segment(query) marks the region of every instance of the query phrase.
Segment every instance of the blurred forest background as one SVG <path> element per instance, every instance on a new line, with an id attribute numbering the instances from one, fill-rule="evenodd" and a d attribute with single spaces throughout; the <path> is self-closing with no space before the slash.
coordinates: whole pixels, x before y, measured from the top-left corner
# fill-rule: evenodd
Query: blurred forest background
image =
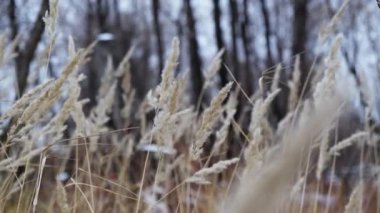
<path id="1" fill-rule="evenodd" d="M 286 93 L 287 81 L 291 76 L 292 66 L 296 54 L 300 54 L 302 75 L 302 80 L 306 78 L 312 66 L 315 68 L 322 63 L 319 54 L 327 49 L 317 44 L 319 30 L 330 20 L 340 7 L 343 0 L 207 0 L 164 1 L 160 0 L 87 0 L 83 1 L 67 0 L 59 2 L 60 17 L 57 32 L 57 43 L 51 54 L 48 69 L 41 65 L 44 54 L 50 53 L 45 48 L 48 41 L 42 18 L 48 8 L 48 0 L 9 0 L 0 2 L 0 29 L 6 30 L 5 40 L 10 41 L 18 37 L 19 41 L 16 47 L 17 56 L 10 62 L 16 66 L 2 67 L 0 78 L 4 80 L 0 86 L 2 100 L 0 104 L 1 110 L 10 106 L 7 102 L 21 96 L 27 88 L 32 87 L 49 78 L 59 76 L 58 69 L 67 53 L 66 48 L 69 34 L 73 36 L 77 45 L 86 46 L 97 39 L 98 43 L 91 60 L 85 68 L 86 79 L 83 83 L 82 96 L 90 98 L 90 103 L 85 105 L 87 113 L 96 101 L 96 92 L 106 65 L 107 57 L 111 56 L 114 65 L 118 65 L 125 53 L 133 46 L 134 50 L 131 61 L 132 85 L 136 90 L 136 98 L 141 100 L 149 89 L 160 81 L 160 74 L 173 37 L 178 35 L 181 45 L 181 52 L 178 73 L 190 69 L 190 89 L 192 95 L 191 100 L 196 101 L 201 92 L 204 81 L 202 72 L 218 50 L 225 49 L 222 59 L 225 65 L 220 68 L 218 83 L 214 87 L 221 87 L 235 78 L 249 97 L 258 89 L 258 80 L 264 72 L 270 76 L 276 65 L 281 63 L 283 71 L 280 79 Z M 379 25 L 380 15 L 375 1 L 351 1 L 338 26 L 338 30 L 345 35 L 342 52 L 345 60 L 345 65 L 355 77 L 359 71 L 372 77 L 376 77 L 374 66 L 378 70 L 380 63 L 379 47 L 380 31 Z M 277 100 L 276 115 L 281 117 L 286 110 L 285 100 Z"/>

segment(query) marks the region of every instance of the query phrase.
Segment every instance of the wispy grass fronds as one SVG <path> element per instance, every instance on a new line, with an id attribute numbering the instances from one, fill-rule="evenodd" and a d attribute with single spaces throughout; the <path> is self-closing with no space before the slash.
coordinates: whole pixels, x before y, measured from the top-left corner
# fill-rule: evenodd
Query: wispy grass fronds
<path id="1" fill-rule="evenodd" d="M 77 101 L 75 102 L 72 107 L 72 112 L 71 110 L 70 114 L 73 119 L 76 126 L 75 132 L 73 133 L 74 137 L 81 137 L 85 135 L 87 124 L 86 118 L 83 111 L 83 106 L 87 101 L 88 103 L 88 99 L 83 99 L 85 100 Z M 74 140 L 70 141 L 73 142 Z"/>
<path id="2" fill-rule="evenodd" d="M 9 160 L 5 159 L 6 160 L 2 160 L 10 163 L 2 168 L 0 166 L 0 171 L 5 170 L 13 170 L 20 166 L 24 165 L 25 163 L 26 162 L 35 157 L 41 154 L 46 148 L 47 147 L 41 147 L 30 151 L 24 155 L 16 159 L 12 158 L 13 160 L 13 162 L 9 162 Z M 3 164 L 2 162 L 1 164 Z"/>
<path id="3" fill-rule="evenodd" d="M 98 104 L 96 106 L 91 112 L 90 114 L 89 121 L 87 124 L 92 126 L 92 128 L 89 128 L 90 130 L 89 134 L 93 134 L 96 132 L 102 131 L 106 131 L 108 129 L 104 126 L 110 119 L 109 113 L 111 112 L 112 106 L 114 102 L 115 95 L 116 89 L 116 83 L 113 83 L 113 84 L 109 89 L 105 95 L 100 99 Z M 93 136 L 90 140 L 90 151 L 94 152 L 95 151 L 97 150 L 97 142 L 98 138 Z"/>
<path id="4" fill-rule="evenodd" d="M 131 47 L 122 60 L 116 70 L 115 76 L 121 78 L 122 78 L 120 84 L 121 84 L 121 88 L 123 92 L 122 94 L 122 98 L 124 102 L 124 106 L 121 110 L 121 114 L 126 124 L 127 124 L 131 121 L 129 121 L 136 92 L 133 88 L 132 86 L 131 75 L 130 64 L 130 60 L 134 51 L 134 47 Z"/>
<path id="5" fill-rule="evenodd" d="M 155 118 L 155 125 L 152 130 L 152 133 L 157 140 L 157 143 L 161 145 L 166 145 L 170 147 L 172 147 L 174 144 L 176 135 L 181 135 L 185 130 L 182 126 L 182 119 L 187 118 L 188 114 L 190 117 L 192 114 L 192 108 L 188 108 L 177 112 L 173 114 L 169 113 L 170 112 L 164 111 L 160 112 Z M 173 131 L 174 128 L 176 128 L 176 131 Z"/>
<path id="6" fill-rule="evenodd" d="M 56 196 L 57 204 L 59 208 L 62 213 L 70 213 L 70 207 L 68 203 L 67 193 L 64 187 L 60 181 L 57 181 L 57 185 Z"/>
<path id="7" fill-rule="evenodd" d="M 8 63 L 14 58 L 17 56 L 16 49 L 16 47 L 19 41 L 19 36 L 17 36 L 12 40 L 10 44 L 7 45 L 6 32 L 3 32 L 0 36 L 0 67 Z"/>
<path id="8" fill-rule="evenodd" d="M 280 79 L 282 67 L 281 63 L 280 65 L 279 63 L 276 67 L 273 79 L 271 84 L 271 88 L 270 91 L 273 92 L 279 88 Z"/>
<path id="9" fill-rule="evenodd" d="M 44 17 L 43 18 L 43 22 L 44 20 L 47 29 L 47 33 L 49 37 L 51 43 L 54 43 L 54 41 L 56 38 L 56 29 L 58 17 L 58 0 L 50 0 L 49 5 L 49 13 L 47 10 Z"/>
<path id="10" fill-rule="evenodd" d="M 339 21 L 342 17 L 347 6 L 350 1 L 351 0 L 345 0 L 340 7 L 337 12 L 326 26 L 321 29 L 319 33 L 319 42 L 323 44 L 326 40 L 336 29 L 336 27 Z"/>
<path id="11" fill-rule="evenodd" d="M 309 212 L 309 192 L 313 193 L 315 189 L 324 194 L 329 184 L 328 199 L 332 198 L 342 210 L 351 187 L 351 169 L 357 170 L 358 165 L 368 167 L 371 179 L 379 171 L 372 161 L 377 162 L 376 148 L 377 134 L 377 116 L 372 117 L 370 113 L 376 113 L 374 93 L 368 107 L 353 101 L 358 93 L 343 94 L 340 85 L 348 85 L 345 78 L 339 78 L 342 73 L 340 50 L 341 36 L 337 36 L 323 66 L 325 75 L 316 86 L 311 88 L 312 97 L 305 99 L 300 97 L 301 83 L 300 57 L 296 56 L 292 78 L 288 83 L 290 90 L 288 106 L 279 106 L 289 111 L 285 114 L 269 109 L 277 96 L 282 100 L 287 93 L 280 93 L 280 81 L 283 69 L 279 64 L 270 79 L 259 78 L 259 89 L 249 100 L 249 105 L 238 98 L 239 89 L 230 93 L 233 83 L 228 83 L 212 99 L 208 107 L 201 113 L 199 109 L 201 101 L 195 106 L 189 105 L 191 95 L 187 93 L 188 72 L 175 75 L 179 58 L 179 40 L 175 38 L 161 77 L 161 83 L 144 97 L 135 97 L 138 91 L 132 87 L 133 47 L 125 54 L 117 68 L 109 55 L 100 87 L 96 99 L 97 103 L 85 114 L 82 107 L 89 99 L 80 99 L 81 90 L 80 82 L 85 77 L 79 74 L 80 67 L 86 63 L 95 43 L 84 49 L 76 50 L 72 36 L 68 41 L 68 59 L 60 76 L 30 90 L 14 103 L 10 110 L 0 116 L 1 125 L 10 122 L 10 126 L 1 130 L 6 139 L 0 146 L 0 211 L 13 212 L 11 207 L 2 207 L 15 202 L 19 211 L 43 211 L 52 212 L 56 207 L 61 212 L 148 212 L 152 211 L 203 212 L 253 212 L 257 213 L 278 212 L 290 212 L 287 207 L 295 208 L 300 212 Z M 205 82 L 203 90 L 216 89 L 215 78 L 221 67 L 224 50 L 220 50 L 204 72 Z M 45 16 L 49 37 L 55 39 L 56 27 L 48 24 L 56 24 L 58 0 L 51 0 L 50 13 Z M 363 200 L 354 189 L 345 212 L 360 212 Z M 364 146 L 363 158 L 359 160 L 355 154 L 355 162 L 345 161 L 353 149 L 345 149 L 359 143 Z M 0 58 L 7 66 L 8 52 L 5 37 L 0 37 Z M 51 45 L 40 54 L 46 65 L 50 59 Z M 335 157 L 332 165 L 335 176 L 322 175 L 324 170 L 330 171 L 329 159 Z M 336 129 L 336 138 L 346 138 L 330 148 L 330 144 L 333 134 Z M 222 202 L 220 211 L 214 208 L 220 204 L 217 199 L 232 196 L 230 202 Z M 360 126 L 352 130 L 351 122 Z M 320 67 L 319 56 L 314 67 Z M 363 83 L 370 80 L 364 78 L 357 82 Z M 36 66 L 36 56 L 31 66 Z M 242 156 L 245 162 L 238 164 Z M 241 110 L 237 116 L 237 105 Z M 350 120 L 346 124 L 346 115 Z M 359 178 L 368 178 L 365 174 Z M 212 184 L 206 187 L 200 184 Z M 329 28 L 335 28 L 333 23 Z M 328 206 L 326 212 L 332 209 Z"/>
<path id="12" fill-rule="evenodd" d="M 225 117 L 222 119 L 223 123 L 221 128 L 216 132 L 216 140 L 213 147 L 213 152 L 218 152 L 226 140 L 228 135 L 230 126 L 234 118 L 236 112 L 237 102 L 237 92 L 232 92 L 234 93 L 231 93 L 226 104 L 224 108 Z"/>
<path id="13" fill-rule="evenodd" d="M 48 66 L 52 50 L 55 47 L 57 35 L 57 29 L 56 31 L 58 19 L 58 0 L 49 0 L 49 10 L 45 12 L 45 14 L 43 18 L 42 18 L 45 24 L 45 28 L 47 33 L 48 39 L 48 43 L 44 50 L 40 56 L 37 65 L 37 69 L 41 68 L 45 63 L 46 69 L 45 67 L 46 76 L 47 74 Z"/>
<path id="14" fill-rule="evenodd" d="M 183 84 L 180 83 L 184 83 L 178 80 L 177 80 L 173 83 L 172 90 L 172 94 L 169 100 L 168 101 L 168 110 L 170 114 L 171 114 L 175 113 L 178 108 L 179 100 L 180 102 L 180 97 L 179 95 L 181 90 L 184 90 L 180 87 L 183 87 Z"/>
<path id="15" fill-rule="evenodd" d="M 214 57 L 211 62 L 209 66 L 207 68 L 205 74 L 205 80 L 204 89 L 209 87 L 209 86 L 213 84 L 213 77 L 217 74 L 221 67 L 222 60 L 222 56 L 224 53 L 224 49 L 221 49 Z"/>
<path id="16" fill-rule="evenodd" d="M 336 74 L 340 66 L 340 60 L 339 62 L 338 52 L 339 52 L 342 40 L 342 36 L 338 35 L 334 41 L 332 47 L 326 60 L 326 65 L 327 67 L 324 73 L 324 77 L 322 79 L 316 86 L 313 96 L 315 102 L 322 102 L 327 99 L 328 99 L 334 95 L 333 93 L 337 91 L 335 90 L 336 84 L 335 85 L 336 78 Z"/>
<path id="17" fill-rule="evenodd" d="M 132 85 L 130 69 L 130 64 L 128 63 L 123 66 L 124 68 L 124 72 L 122 76 L 121 86 L 124 93 L 124 94 L 128 95 L 132 93 L 133 92 Z"/>
<path id="18" fill-rule="evenodd" d="M 21 182 L 15 181 L 6 196 L 6 199 L 11 199 L 12 195 L 16 193 L 21 191 L 23 186 L 23 185 L 19 183 Z M 27 171 L 22 174 L 19 178 L 19 180 L 24 180 L 28 177 L 33 176 L 31 175 L 35 174 L 36 170 L 35 168 L 29 168 Z M 1 165 L 0 167 L 1 169 Z"/>
<path id="19" fill-rule="evenodd" d="M 218 94 L 213 98 L 209 107 L 203 112 L 200 125 L 195 134 L 195 141 L 192 145 L 191 150 L 191 154 L 193 159 L 199 159 L 199 158 L 203 151 L 203 146 L 207 139 L 211 133 L 212 129 L 216 123 L 220 118 L 221 111 L 223 102 L 227 96 L 232 86 L 232 82 L 230 82 L 220 90 Z"/>
<path id="20" fill-rule="evenodd" d="M 35 69 L 38 70 L 39 70 L 48 64 L 49 62 L 51 52 L 51 48 L 50 45 L 46 45 L 43 50 L 39 53 L 38 54 L 36 58 L 36 64 Z M 35 81 L 37 80 L 39 76 L 37 75 L 40 73 L 33 73 L 35 74 L 30 77 L 29 77 L 28 81 L 31 82 Z"/>
<path id="21" fill-rule="evenodd" d="M 158 144 L 162 145 L 164 144 L 171 146 L 173 141 L 172 139 L 173 133 L 172 129 L 174 124 L 172 118 L 177 110 L 177 105 L 179 101 L 179 92 L 184 85 L 183 85 L 181 80 L 174 78 L 175 67 L 176 68 L 179 55 L 179 42 L 178 38 L 173 38 L 172 44 L 171 51 L 163 69 L 161 77 L 161 81 L 154 91 L 151 90 L 147 95 L 147 100 L 150 105 L 155 108 L 156 114 L 154 118 L 154 125 L 149 134 L 145 134 L 140 143 L 143 144 L 151 141 L 153 135 L 158 141 Z"/>
<path id="22" fill-rule="evenodd" d="M 330 126 L 334 118 L 337 113 L 337 109 L 341 101 L 339 97 L 335 97 L 329 104 L 324 103 L 317 106 L 314 110 L 310 112 L 311 109 L 302 112 L 302 123 L 298 123 L 297 126 L 291 129 L 289 134 L 287 134 L 281 139 L 283 149 L 276 154 L 276 158 L 271 160 L 259 171 L 251 172 L 249 178 L 244 178 L 237 193 L 234 197 L 233 202 L 230 202 L 229 208 L 223 209 L 222 212 L 236 212 L 240 213 L 251 212 L 261 213 L 274 212 L 278 211 L 283 205 L 290 187 L 294 185 L 300 166 L 303 167 L 306 161 L 308 151 L 315 139 L 319 136 L 326 126 Z"/>
<path id="23" fill-rule="evenodd" d="M 2 159 L 0 162 L 0 171 L 5 170 L 7 165 L 9 165 L 12 161 L 16 160 L 12 158 L 4 158 L 6 159 Z"/>
<path id="24" fill-rule="evenodd" d="M 364 182 L 362 181 L 360 181 L 355 187 L 351 193 L 349 200 L 345 207 L 344 212 L 345 213 L 353 213 L 362 212 L 363 193 L 364 187 Z"/>
<path id="25" fill-rule="evenodd" d="M 89 48 L 85 50 L 79 50 L 75 56 L 65 68 L 63 71 L 61 76 L 56 80 L 54 82 L 50 89 L 43 93 L 30 104 L 25 110 L 22 114 L 20 119 L 18 120 L 18 124 L 17 126 L 21 124 L 33 122 L 41 117 L 52 105 L 56 101 L 60 95 L 61 88 L 66 80 L 73 71 L 77 68 L 78 64 L 81 64 L 86 57 L 89 52 Z"/>
<path id="26" fill-rule="evenodd" d="M 162 107 L 169 97 L 167 92 L 171 86 L 174 79 L 174 72 L 176 67 L 178 63 L 179 53 L 179 40 L 178 38 L 174 38 L 172 42 L 171 51 L 163 69 L 161 77 L 161 82 L 158 88 L 158 92 L 160 95 L 158 101 L 158 105 L 157 105 L 159 108 Z"/>
<path id="27" fill-rule="evenodd" d="M 259 151 L 259 146 L 267 144 L 272 137 L 272 130 L 270 126 L 266 117 L 269 109 L 270 105 L 274 99 L 279 93 L 281 89 L 277 89 L 270 93 L 265 99 L 261 98 L 256 101 L 251 113 L 251 119 L 249 127 L 250 139 L 247 149 L 245 151 L 245 157 L 247 160 L 257 155 Z"/>
<path id="28" fill-rule="evenodd" d="M 239 160 L 239 158 L 232 158 L 234 159 L 227 160 L 223 160 L 218 162 L 214 164 L 210 167 L 208 168 L 204 168 L 200 170 L 195 173 L 190 177 L 185 180 L 185 182 L 190 183 L 204 184 L 208 184 L 212 183 L 208 181 L 207 178 L 209 176 L 213 174 L 218 174 L 222 172 L 227 169 L 230 165 L 237 163 Z"/>
<path id="29" fill-rule="evenodd" d="M 300 177 L 297 181 L 292 188 L 290 192 L 290 197 L 291 199 L 295 199 L 297 196 L 297 195 L 301 190 L 306 180 L 305 181 L 305 177 Z"/>
<path id="30" fill-rule="evenodd" d="M 114 70 L 112 58 L 109 54 L 107 57 L 107 61 L 105 69 L 103 76 L 98 93 L 97 97 L 98 101 L 106 96 L 108 92 L 111 87 L 115 82 Z"/>
<path id="31" fill-rule="evenodd" d="M 170 113 L 173 113 L 181 107 L 181 103 L 183 102 L 183 97 L 185 96 L 186 84 L 187 86 L 186 82 L 188 79 L 188 72 L 186 72 L 178 76 L 178 77 L 174 83 L 172 90 L 173 90 L 172 95 L 172 96 L 169 100 L 168 105 L 168 109 Z"/>
<path id="32" fill-rule="evenodd" d="M 328 154 L 329 142 L 329 128 L 326 128 L 322 134 L 322 138 L 319 147 L 319 155 L 318 159 L 317 166 L 316 174 L 317 180 L 321 180 L 322 173 L 325 168 L 326 164 L 329 160 L 330 159 L 330 155 Z"/>
<path id="33" fill-rule="evenodd" d="M 263 120 L 267 114 L 269 109 L 270 105 L 276 96 L 279 94 L 280 90 L 281 89 L 277 89 L 271 93 L 264 99 L 258 99 L 255 104 L 251 114 L 251 120 L 249 128 L 249 132 L 253 133 L 259 126 L 260 128 L 260 124 Z"/>
<path id="34" fill-rule="evenodd" d="M 181 116 L 186 116 L 190 111 L 187 109 L 183 110 L 179 110 L 179 105 L 181 101 L 183 91 L 185 90 L 185 81 L 186 75 L 182 75 L 177 78 L 173 79 L 173 82 L 171 82 L 169 88 L 164 92 L 167 97 L 165 102 L 160 103 L 157 108 L 158 112 L 154 119 L 154 126 L 152 130 L 152 133 L 157 140 L 158 144 L 165 144 L 171 147 L 174 141 L 173 138 L 176 133 L 181 134 L 182 132 L 177 131 L 173 131 L 173 127 L 175 129 L 181 119 Z"/>
<path id="35" fill-rule="evenodd" d="M 80 186 L 80 185 L 75 179 L 71 178 L 70 179 L 70 180 L 73 184 L 78 190 L 81 194 L 87 205 L 89 210 L 91 213 L 95 213 L 93 205 L 91 204 L 86 195 Z"/>
<path id="36" fill-rule="evenodd" d="M 128 75 L 130 75 L 130 61 L 133 53 L 134 53 L 135 48 L 133 45 L 127 52 L 124 56 L 122 60 L 119 64 L 116 70 L 115 75 L 117 77 Z"/>
<path id="37" fill-rule="evenodd" d="M 26 93 L 12 105 L 12 107 L 2 115 L 1 114 L 0 120 L 2 120 L 13 117 L 21 115 L 25 109 L 33 100 L 33 99 L 37 98 L 39 94 L 44 93 L 45 93 L 48 88 L 51 87 L 54 81 L 50 80 L 46 82 L 37 86 Z"/>
<path id="38" fill-rule="evenodd" d="M 69 34 L 67 48 L 68 52 L 68 56 L 69 58 L 73 58 L 75 56 L 76 50 L 75 43 L 73 37 L 70 35 Z"/>
<path id="39" fill-rule="evenodd" d="M 171 118 L 171 114 L 167 111 L 160 111 L 155 117 L 154 122 L 154 126 L 152 130 L 152 134 L 158 139 L 158 144 L 162 144 L 161 145 L 165 142 L 171 144 L 172 144 L 171 135 L 171 128 L 169 126 Z M 147 137 L 150 137 L 148 134 Z"/>
<path id="40" fill-rule="evenodd" d="M 35 189 L 34 197 L 33 202 L 33 213 L 36 212 L 37 203 L 38 203 L 39 194 L 41 186 L 41 182 L 43 173 L 45 166 L 47 157 L 45 156 L 41 156 L 41 160 L 40 162 L 38 175 L 36 184 Z"/>
<path id="41" fill-rule="evenodd" d="M 52 138 L 50 139 L 51 143 L 52 143 L 59 140 L 63 137 L 63 132 L 66 128 L 65 123 L 70 116 L 70 112 L 72 112 L 76 103 L 77 102 L 80 95 L 80 89 L 78 81 L 82 79 L 79 78 L 77 79 L 71 79 L 69 82 L 69 96 L 63 104 L 61 109 L 49 122 L 42 130 L 42 135 L 52 135 Z"/>
<path id="42" fill-rule="evenodd" d="M 130 121 L 130 115 L 132 111 L 133 103 L 136 94 L 135 90 L 132 90 L 127 96 L 125 93 L 122 95 L 124 103 L 124 105 L 121 111 L 122 116 L 124 120 L 126 123 L 127 125 Z"/>
<path id="43" fill-rule="evenodd" d="M 341 141 L 336 144 L 329 149 L 329 155 L 339 155 L 339 151 L 340 151 L 356 143 L 361 142 L 364 140 L 368 139 L 369 135 L 369 133 L 367 132 L 360 131 Z"/>
<path id="44" fill-rule="evenodd" d="M 299 98 L 299 92 L 301 76 L 300 63 L 300 57 L 298 54 L 295 59 L 294 68 L 292 75 L 292 81 L 289 81 L 288 85 L 290 89 L 290 91 L 288 103 L 288 111 L 290 111 L 290 112 L 295 110 L 298 104 Z"/>

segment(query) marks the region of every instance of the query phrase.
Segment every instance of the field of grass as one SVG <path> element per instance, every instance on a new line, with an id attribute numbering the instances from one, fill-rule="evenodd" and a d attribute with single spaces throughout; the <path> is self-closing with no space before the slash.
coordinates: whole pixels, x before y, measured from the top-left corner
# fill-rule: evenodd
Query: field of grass
<path id="1" fill-rule="evenodd" d="M 336 16 L 321 32 L 319 42 L 330 46 L 328 54 L 322 55 L 326 63 L 312 69 L 315 73 L 307 79 L 311 88 L 303 91 L 298 55 L 295 61 L 291 81 L 282 83 L 280 79 L 281 66 L 274 70 L 269 79 L 260 78 L 259 88 L 252 97 L 246 96 L 237 82 L 231 82 L 219 90 L 211 99 L 194 106 L 189 103 L 188 85 L 189 81 L 187 72 L 175 75 L 179 54 L 179 41 L 175 37 L 161 77 L 161 83 L 149 92 L 141 102 L 136 101 L 135 91 L 131 86 L 130 59 L 134 49 L 127 52 L 121 63 L 115 69 L 109 59 L 97 96 L 97 105 L 88 113 L 83 112 L 83 107 L 89 100 L 80 98 L 81 88 L 79 83 L 87 77 L 81 74 L 81 68 L 90 59 L 95 43 L 84 49 L 76 49 L 72 39 L 68 48 L 69 56 L 59 78 L 49 80 L 31 89 L 18 99 L 0 117 L 0 121 L 8 126 L 1 139 L 0 160 L 0 212 L 229 212 L 380 212 L 377 144 L 379 140 L 377 123 L 373 116 L 374 106 L 372 95 L 363 85 L 349 78 L 340 78 L 341 74 L 347 72 L 341 65 L 340 51 L 342 35 L 335 35 L 332 30 L 337 21 Z M 215 79 L 221 66 L 221 50 L 207 67 L 204 74 L 205 84 L 203 91 L 216 87 Z M 277 123 L 270 122 L 273 101 L 282 95 L 288 100 L 287 115 Z M 116 110 L 124 128 L 114 128 L 109 123 Z M 122 91 L 122 104 L 115 105 L 117 88 Z M 52 39 L 50 45 L 54 45 L 54 26 L 50 26 Z M 284 84 L 289 90 L 288 94 L 283 92 Z"/>

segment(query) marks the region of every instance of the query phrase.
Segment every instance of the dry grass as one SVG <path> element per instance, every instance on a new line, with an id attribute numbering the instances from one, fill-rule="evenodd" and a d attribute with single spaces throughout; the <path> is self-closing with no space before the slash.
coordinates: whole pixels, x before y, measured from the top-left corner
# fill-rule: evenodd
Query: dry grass
<path id="1" fill-rule="evenodd" d="M 376 212 L 380 212 L 379 197 L 377 133 L 376 126 L 369 122 L 367 114 L 354 113 L 351 101 L 337 86 L 337 72 L 345 72 L 340 66 L 341 59 L 339 55 L 341 36 L 336 36 L 324 66 L 324 76 L 311 90 L 311 95 L 308 99 L 299 94 L 301 90 L 299 57 L 297 57 L 292 79 L 289 83 L 288 114 L 275 125 L 268 120 L 274 98 L 284 95 L 279 88 L 281 65 L 277 67 L 269 92 L 264 90 L 262 83 L 255 100 L 248 99 L 251 114 L 249 124 L 244 124 L 237 109 L 240 89 L 239 82 L 234 82 L 238 89 L 232 91 L 233 83 L 229 83 L 219 90 L 202 113 L 199 106 L 191 106 L 186 101 L 187 72 L 175 76 L 180 51 L 178 38 L 173 40 L 172 47 L 161 77 L 161 83 L 147 94 L 143 101 L 137 102 L 131 82 L 130 59 L 133 53 L 132 47 L 115 70 L 110 58 L 97 96 L 97 104 L 86 117 L 82 107 L 88 100 L 79 98 L 81 89 L 79 83 L 86 77 L 81 74 L 81 68 L 89 59 L 95 43 L 84 49 L 76 50 L 73 40 L 69 39 L 67 66 L 63 68 L 61 76 L 29 90 L 0 116 L 0 121 L 6 123 L 12 120 L 10 128 L 0 148 L 0 212 L 236 212 Z M 55 28 L 57 18 L 56 1 L 52 1 L 51 13 L 45 16 L 50 41 L 42 56 L 49 62 L 51 49 L 55 44 Z M 201 95 L 214 86 L 214 79 L 221 65 L 222 49 L 212 61 L 205 74 L 206 83 Z M 114 129 L 110 124 L 117 90 L 119 86 L 123 103 L 120 110 L 122 129 Z M 7 46 L 4 36 L 0 36 L 0 67 L 14 56 L 12 47 L 15 41 Z M 347 2 L 321 34 L 322 41 L 330 38 L 334 27 Z M 359 120 L 353 120 L 358 128 L 348 127 L 343 118 L 352 118 L 359 116 Z M 246 144 L 237 151 L 229 153 L 235 143 Z M 47 113 L 54 106 L 60 106 L 55 114 Z M 359 90 L 356 85 L 349 85 Z"/>

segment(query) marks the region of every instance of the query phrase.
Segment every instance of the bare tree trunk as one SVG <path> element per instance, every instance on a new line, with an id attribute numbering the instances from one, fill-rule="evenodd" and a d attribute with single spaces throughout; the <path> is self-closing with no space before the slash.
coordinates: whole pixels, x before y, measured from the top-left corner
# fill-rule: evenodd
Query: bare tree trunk
<path id="1" fill-rule="evenodd" d="M 11 40 L 15 39 L 18 34 L 18 26 L 16 14 L 16 7 L 15 0 L 10 0 L 8 7 L 8 16 L 10 24 L 11 34 Z M 16 46 L 17 50 L 16 50 L 18 53 L 19 49 L 19 45 Z"/>
<path id="2" fill-rule="evenodd" d="M 268 11 L 266 0 L 260 0 L 261 11 L 264 22 L 265 43 L 266 45 L 266 65 L 267 69 L 262 73 L 264 89 L 265 93 L 270 90 L 269 89 L 274 75 L 274 65 L 275 63 L 273 57 L 271 41 L 272 31 L 272 26 L 270 21 L 270 17 L 269 10 Z M 273 102 L 276 102 L 277 98 L 276 100 Z"/>
<path id="3" fill-rule="evenodd" d="M 308 73 L 308 68 L 306 60 L 306 54 L 303 52 L 306 50 L 306 46 L 308 35 L 307 27 L 308 13 L 307 4 L 308 6 L 308 1 L 306 0 L 293 0 L 293 8 L 294 12 L 293 23 L 293 28 L 292 51 L 292 55 L 300 54 L 300 64 L 302 72 L 301 75 L 301 82 L 305 83 Z"/>
<path id="4" fill-rule="evenodd" d="M 90 102 L 83 106 L 83 110 L 86 115 L 90 112 L 91 108 L 96 105 L 96 99 L 97 91 L 99 83 L 98 73 L 94 61 L 96 56 L 96 52 L 95 50 L 90 60 L 87 64 L 84 73 L 87 77 L 86 81 L 81 82 L 81 98 L 88 98 Z M 91 0 L 87 0 L 86 17 L 86 31 L 85 46 L 87 46 L 94 40 L 95 22 L 96 18 L 95 15 L 95 10 L 94 5 Z"/>
<path id="5" fill-rule="evenodd" d="M 160 12 L 159 14 L 160 8 L 160 0 L 152 0 L 152 6 L 153 18 L 154 30 L 157 42 L 157 53 L 159 60 L 159 72 L 161 75 L 161 72 L 164 66 L 164 55 L 163 42 L 161 28 L 162 27 L 160 24 Z"/>
<path id="6" fill-rule="evenodd" d="M 231 28 L 232 48 L 232 60 L 233 72 L 235 76 L 236 80 L 240 80 L 239 71 L 239 59 L 237 39 L 238 39 L 238 25 L 239 25 L 238 21 L 239 15 L 238 10 L 238 6 L 236 0 L 229 0 L 230 10 L 230 22 Z"/>
<path id="7" fill-rule="evenodd" d="M 119 0 L 113 0 L 113 7 L 115 15 L 115 25 L 121 27 L 121 18 L 119 8 Z"/>
<path id="8" fill-rule="evenodd" d="M 267 67 L 270 67 L 274 65 L 273 59 L 272 56 L 270 39 L 271 35 L 271 26 L 270 21 L 269 12 L 267 8 L 266 1 L 264 0 L 260 0 L 261 6 L 261 10 L 264 21 L 265 31 L 266 46 L 267 52 Z"/>
<path id="9" fill-rule="evenodd" d="M 45 28 L 45 25 L 42 19 L 45 13 L 49 8 L 49 0 L 42 0 L 41 3 L 39 12 L 31 30 L 28 39 L 25 43 L 24 48 L 20 48 L 17 44 L 16 51 L 17 55 L 15 59 L 16 69 L 17 75 L 18 91 L 18 95 L 21 96 L 25 92 L 27 85 L 27 81 L 30 70 L 30 65 L 33 59 L 35 52 L 40 41 Z M 18 26 L 16 14 L 16 7 L 15 0 L 10 0 L 8 8 L 8 16 L 10 21 L 11 29 L 11 39 L 15 39 L 18 34 Z"/>
<path id="10" fill-rule="evenodd" d="M 105 32 L 108 30 L 106 29 L 107 23 L 107 19 L 109 12 L 109 8 L 108 1 L 106 0 L 97 0 L 96 7 L 96 13 L 99 26 L 100 32 Z"/>
<path id="11" fill-rule="evenodd" d="M 284 38 L 281 32 L 280 31 L 282 30 L 277 30 L 273 32 L 273 33 L 275 37 L 276 43 L 277 58 L 275 60 L 279 61 L 280 62 L 284 61 L 284 48 L 285 50 L 284 42 L 285 44 Z M 275 4 L 274 7 L 274 13 L 276 14 L 275 19 L 274 25 L 277 26 L 281 27 L 279 28 L 284 28 L 282 25 L 288 21 L 285 20 L 287 19 L 283 17 L 283 12 L 282 14 L 283 7 L 280 2 L 280 4 Z"/>
<path id="12" fill-rule="evenodd" d="M 244 0 L 243 3 L 243 20 L 241 24 L 241 28 L 243 45 L 245 58 L 245 91 L 248 95 L 252 94 L 253 90 L 254 87 L 255 89 L 255 82 L 256 78 L 254 78 L 251 68 L 251 56 L 252 52 L 250 46 L 251 48 L 251 40 L 249 32 L 249 28 L 250 22 L 248 11 L 248 0 Z"/>
<path id="13" fill-rule="evenodd" d="M 218 50 L 225 48 L 223 36 L 223 32 L 221 26 L 221 17 L 220 0 L 213 0 L 214 9 L 213 13 L 214 23 L 214 29 L 216 41 L 217 46 Z M 219 73 L 221 82 L 221 86 L 223 86 L 227 84 L 228 82 L 228 73 L 226 68 L 224 67 L 226 66 L 221 66 Z M 224 52 L 222 57 L 222 61 L 224 62 L 226 57 Z"/>
<path id="14" fill-rule="evenodd" d="M 190 58 L 191 74 L 193 86 L 193 103 L 196 104 L 201 95 L 203 86 L 202 67 L 202 62 L 199 53 L 199 45 L 196 36 L 197 35 L 196 28 L 196 23 L 191 5 L 191 0 L 185 0 L 185 7 L 187 19 L 188 31 L 187 35 L 188 37 L 188 41 L 190 54 Z"/>

